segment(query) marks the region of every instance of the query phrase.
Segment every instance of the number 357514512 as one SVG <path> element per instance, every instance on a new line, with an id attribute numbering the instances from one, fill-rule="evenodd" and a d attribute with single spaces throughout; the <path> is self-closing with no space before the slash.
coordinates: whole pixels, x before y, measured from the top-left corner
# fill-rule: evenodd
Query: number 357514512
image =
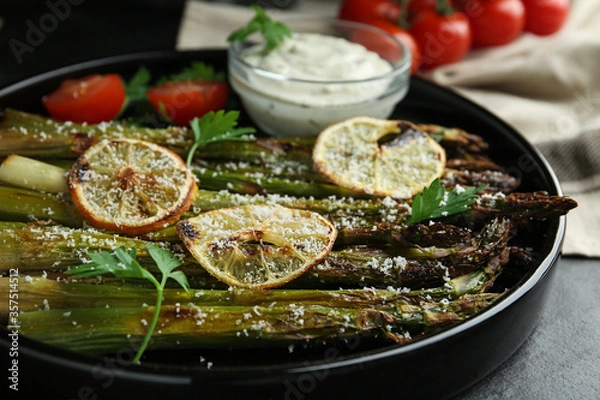
<path id="1" fill-rule="evenodd" d="M 13 299 L 18 298 L 19 273 L 17 269 L 10 269 L 9 272 L 9 299 Z"/>

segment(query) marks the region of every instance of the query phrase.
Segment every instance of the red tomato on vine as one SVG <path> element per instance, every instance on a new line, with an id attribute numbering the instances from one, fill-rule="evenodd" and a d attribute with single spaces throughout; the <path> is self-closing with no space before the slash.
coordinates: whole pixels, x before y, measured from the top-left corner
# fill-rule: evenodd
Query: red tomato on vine
<path id="1" fill-rule="evenodd" d="M 555 33 L 563 26 L 567 19 L 570 9 L 570 0 L 522 0 L 525 10 L 525 30 L 537 35 L 549 35 Z"/>
<path id="2" fill-rule="evenodd" d="M 407 10 L 409 19 L 412 19 L 421 12 L 427 10 L 436 10 L 439 2 L 438 0 L 408 0 Z M 455 0 L 448 0 L 448 5 L 453 6 Z"/>
<path id="3" fill-rule="evenodd" d="M 370 23 L 370 24 L 387 32 L 405 45 L 410 52 L 412 61 L 411 68 L 411 73 L 416 73 L 420 66 L 421 60 L 420 50 L 417 43 L 409 32 L 395 24 L 382 20 Z M 364 46 L 381 54 L 386 50 L 382 49 L 373 48 L 377 45 L 372 42 L 371 46 Z"/>
<path id="4" fill-rule="evenodd" d="M 430 68 L 459 61 L 470 51 L 472 39 L 471 32 L 468 18 L 463 13 L 450 11 L 447 15 L 443 15 L 434 10 L 424 10 L 415 16 L 412 22 L 410 31 L 421 50 L 422 67 L 426 68 Z"/>
<path id="5" fill-rule="evenodd" d="M 389 0 L 344 0 L 340 7 L 338 15 L 340 19 L 345 20 L 368 23 L 379 20 L 386 20 L 392 22 L 398 21 L 400 13 L 400 8 L 398 4 Z"/>
<path id="6" fill-rule="evenodd" d="M 511 42 L 517 38 L 523 31 L 525 23 L 525 9 L 521 0 L 457 0 L 457 7 L 468 16 L 471 28 L 473 39 L 473 46 L 479 47 L 505 45 Z"/>

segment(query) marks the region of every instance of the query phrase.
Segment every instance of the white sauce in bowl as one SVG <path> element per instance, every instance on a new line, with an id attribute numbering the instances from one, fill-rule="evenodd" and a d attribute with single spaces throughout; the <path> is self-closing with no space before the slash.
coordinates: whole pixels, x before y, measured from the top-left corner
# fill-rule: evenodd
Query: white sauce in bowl
<path id="1" fill-rule="evenodd" d="M 254 83 L 260 90 L 276 97 L 312 106 L 348 104 L 360 102 L 374 97 L 383 92 L 389 83 L 385 81 L 373 82 L 360 82 L 366 79 L 380 77 L 392 71 L 390 63 L 382 59 L 377 53 L 367 50 L 364 46 L 350 42 L 342 38 L 311 33 L 297 33 L 287 39 L 277 48 L 265 55 L 262 46 L 253 47 L 243 53 L 242 58 L 249 64 L 263 70 L 275 73 L 293 80 L 259 79 Z M 336 81 L 357 81 L 350 83 L 325 83 Z M 311 81 L 305 83 L 294 80 Z"/>
<path id="2" fill-rule="evenodd" d="M 316 135 L 327 126 L 344 119 L 359 115 L 377 118 L 387 118 L 408 90 L 410 75 L 410 60 L 403 46 L 384 32 L 374 32 L 371 27 L 358 27 L 353 23 L 344 32 L 351 34 L 367 31 L 371 35 L 381 35 L 382 40 L 387 39 L 392 47 L 396 44 L 401 59 L 388 61 L 361 45 L 349 41 L 344 38 L 313 33 L 296 33 L 276 49 L 265 55 L 263 45 L 234 43 L 229 48 L 229 82 L 240 97 L 245 110 L 260 129 L 269 134 L 276 136 Z M 336 26 L 344 27 L 345 21 L 335 21 Z"/>
<path id="3" fill-rule="evenodd" d="M 305 80 L 326 81 L 359 80 L 380 76 L 392 71 L 391 65 L 380 57 L 377 53 L 367 50 L 364 46 L 350 42 L 342 38 L 310 33 L 297 33 L 286 40 L 277 48 L 264 56 L 262 46 L 250 49 L 243 54 L 243 59 L 250 64 L 262 69 L 280 74 L 286 77 Z"/>

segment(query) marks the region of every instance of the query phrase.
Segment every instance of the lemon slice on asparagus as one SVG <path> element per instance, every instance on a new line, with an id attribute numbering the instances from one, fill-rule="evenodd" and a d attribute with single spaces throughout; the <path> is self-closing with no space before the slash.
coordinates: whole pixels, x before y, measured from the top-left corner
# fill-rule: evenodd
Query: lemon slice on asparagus
<path id="1" fill-rule="evenodd" d="M 398 198 L 410 198 L 441 176 L 445 167 L 446 157 L 444 149 L 434 140 L 410 122 L 378 119 L 366 117 L 355 117 L 330 126 L 319 134 L 313 150 L 314 167 L 325 178 L 338 185 L 361 193 Z"/>
<path id="2" fill-rule="evenodd" d="M 173 152 L 161 146 L 140 140 L 120 139 L 99 142 L 84 152 L 68 173 L 68 184 L 75 206 L 89 222 L 93 226 L 128 235 L 139 235 L 160 229 L 175 222 L 191 205 L 197 190 L 193 174 L 180 157 Z"/>
<path id="3" fill-rule="evenodd" d="M 190 219 L 179 221 L 176 226 L 179 235 L 188 250 L 211 275 L 231 286 L 257 289 L 277 287 L 294 279 L 325 258 L 333 246 L 337 233 L 336 229 L 327 219 L 313 212 L 269 205 L 249 205 L 211 211 Z"/>

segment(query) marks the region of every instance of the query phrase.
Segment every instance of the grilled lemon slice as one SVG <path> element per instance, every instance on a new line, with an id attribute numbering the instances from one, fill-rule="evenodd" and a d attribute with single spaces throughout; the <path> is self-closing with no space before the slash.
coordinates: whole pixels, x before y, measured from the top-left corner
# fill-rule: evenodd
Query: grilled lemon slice
<path id="1" fill-rule="evenodd" d="M 434 140 L 410 122 L 378 119 L 367 117 L 355 117 L 330 126 L 320 133 L 316 141 L 313 151 L 314 168 L 328 180 L 340 186 L 357 192 L 380 196 L 388 196 L 394 198 L 410 198 L 441 176 L 445 168 L 446 156 L 444 149 Z"/>
<path id="2" fill-rule="evenodd" d="M 175 222 L 192 204 L 197 188 L 193 174 L 180 157 L 173 152 L 161 146 L 140 140 L 119 139 L 99 142 L 85 151 L 68 173 L 68 186 L 76 207 L 91 225 L 127 235 L 139 235 L 160 229 Z"/>
<path id="3" fill-rule="evenodd" d="M 277 287 L 291 281 L 322 260 L 329 254 L 337 235 L 336 229 L 327 219 L 313 212 L 269 205 L 249 205 L 211 211 L 190 219 L 179 221 L 176 225 L 179 236 L 189 251 L 210 274 L 231 286 L 257 289 Z"/>

